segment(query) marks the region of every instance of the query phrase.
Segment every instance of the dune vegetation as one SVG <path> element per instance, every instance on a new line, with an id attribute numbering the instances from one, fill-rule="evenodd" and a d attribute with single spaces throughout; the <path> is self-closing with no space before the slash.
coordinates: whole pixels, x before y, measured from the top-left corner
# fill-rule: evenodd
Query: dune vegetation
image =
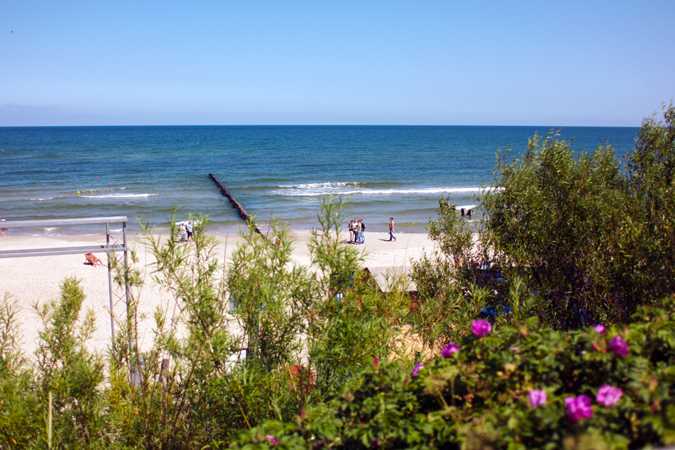
<path id="1" fill-rule="evenodd" d="M 60 298 L 37 306 L 43 323 L 37 354 L 30 358 L 19 351 L 20 332 L 11 298 L 5 298 L 0 309 L 0 448 L 343 448 L 558 449 L 642 448 L 675 445 L 675 270 L 675 179 L 675 107 L 666 107 L 662 117 L 645 120 L 628 160 L 618 161 L 608 146 L 580 155 L 556 136 L 533 136 L 522 159 L 498 158 L 494 186 L 481 200 L 484 211 L 477 230 L 471 229 L 446 198 L 439 201 L 438 216 L 429 223 L 429 235 L 437 244 L 435 251 L 412 263 L 410 278 L 391 279 L 391 289 L 384 293 L 363 269 L 358 251 L 342 242 L 341 203 L 327 199 L 310 243 L 312 267 L 296 266 L 291 260 L 292 241 L 284 224 L 273 224 L 264 236 L 251 228 L 229 262 L 220 261 L 203 219 L 189 244 L 147 233 L 146 241 L 155 258 L 154 277 L 175 299 L 175 312 L 156 311 L 154 329 L 138 330 L 140 271 L 116 266 L 116 283 L 132 285 L 132 302 L 106 355 L 90 352 L 85 345 L 95 323 L 83 308 L 85 297 L 76 279 L 65 279 Z M 149 349 L 138 344 L 140 334 L 153 336 Z"/>

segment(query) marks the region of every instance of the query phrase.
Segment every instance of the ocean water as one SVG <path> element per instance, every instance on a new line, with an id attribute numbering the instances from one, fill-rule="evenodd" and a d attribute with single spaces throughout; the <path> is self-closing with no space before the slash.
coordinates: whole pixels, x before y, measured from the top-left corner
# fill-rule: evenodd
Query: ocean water
<path id="1" fill-rule="evenodd" d="M 552 132 L 550 127 L 434 126 L 182 126 L 140 127 L 54 127 L 0 128 L 0 217 L 9 220 L 42 219 L 127 215 L 132 229 L 141 221 L 154 225 L 166 224 L 174 213 L 179 220 L 191 213 L 206 214 L 215 228 L 232 229 L 241 225 L 238 217 L 207 176 L 211 172 L 220 178 L 243 205 L 263 223 L 273 219 L 284 221 L 296 228 L 314 227 L 322 196 L 341 196 L 346 204 L 345 215 L 363 217 L 369 230 L 384 228 L 389 216 L 395 216 L 401 230 L 421 231 L 434 213 L 440 196 L 447 195 L 458 205 L 475 205 L 480 190 L 493 184 L 497 150 L 506 151 L 509 158 L 523 154 L 530 136 Z M 561 137 L 571 141 L 576 151 L 588 151 L 600 144 L 611 144 L 621 159 L 632 149 L 638 128 L 563 127 L 555 129 Z M 77 229 L 51 229 L 36 231 L 48 234 L 83 232 Z"/>

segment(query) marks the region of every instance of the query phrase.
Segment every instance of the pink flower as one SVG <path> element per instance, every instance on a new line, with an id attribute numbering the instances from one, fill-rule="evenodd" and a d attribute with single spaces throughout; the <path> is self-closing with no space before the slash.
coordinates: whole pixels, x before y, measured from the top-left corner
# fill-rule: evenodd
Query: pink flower
<path id="1" fill-rule="evenodd" d="M 612 406 L 618 403 L 622 396 L 624 392 L 619 388 L 605 384 L 600 387 L 596 395 L 596 402 L 603 406 L 608 407 Z"/>
<path id="2" fill-rule="evenodd" d="M 568 418 L 573 422 L 577 422 L 592 417 L 592 403 L 591 398 L 585 395 L 581 395 L 574 397 L 569 397 L 565 398 L 564 402 Z"/>
<path id="3" fill-rule="evenodd" d="M 278 438 L 273 435 L 267 435 L 266 434 L 265 439 L 271 446 L 275 446 L 279 445 L 280 442 Z"/>
<path id="4" fill-rule="evenodd" d="M 422 363 L 421 362 L 417 362 L 413 368 L 411 374 L 413 378 L 416 378 L 424 367 Z"/>
<path id="5" fill-rule="evenodd" d="M 628 355 L 629 351 L 629 346 L 627 342 L 620 336 L 615 336 L 609 341 L 608 346 L 609 350 L 613 352 L 617 356 L 624 358 Z"/>
<path id="6" fill-rule="evenodd" d="M 602 324 L 598 324 L 593 327 L 594 331 L 599 334 L 604 334 L 606 330 L 605 326 Z"/>
<path id="7" fill-rule="evenodd" d="M 487 320 L 479 319 L 473 321 L 471 325 L 471 330 L 474 336 L 479 337 L 483 337 L 487 335 L 492 331 L 492 326 Z"/>
<path id="8" fill-rule="evenodd" d="M 459 352 L 460 346 L 454 342 L 450 342 L 446 346 L 445 345 L 441 351 L 441 356 L 444 358 L 448 358 L 452 357 L 455 353 Z"/>
<path id="9" fill-rule="evenodd" d="M 532 408 L 536 408 L 540 406 L 545 405 L 547 401 L 547 393 L 543 390 L 529 390 L 528 397 L 529 403 Z"/>

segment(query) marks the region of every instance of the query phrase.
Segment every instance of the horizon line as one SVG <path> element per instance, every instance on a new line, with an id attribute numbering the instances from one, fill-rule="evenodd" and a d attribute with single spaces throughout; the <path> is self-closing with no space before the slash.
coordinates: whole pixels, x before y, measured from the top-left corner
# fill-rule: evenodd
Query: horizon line
<path id="1" fill-rule="evenodd" d="M 403 123 L 399 124 L 385 123 L 360 124 L 358 123 L 309 123 L 305 124 L 299 123 L 268 123 L 270 124 L 243 123 L 239 124 L 235 123 L 214 123 L 212 124 L 101 124 L 49 125 L 0 125 L 0 128 L 86 128 L 140 127 L 256 127 L 524 127 L 575 128 L 640 128 L 642 125 L 571 125 L 549 124 L 436 124 L 425 124 Z"/>

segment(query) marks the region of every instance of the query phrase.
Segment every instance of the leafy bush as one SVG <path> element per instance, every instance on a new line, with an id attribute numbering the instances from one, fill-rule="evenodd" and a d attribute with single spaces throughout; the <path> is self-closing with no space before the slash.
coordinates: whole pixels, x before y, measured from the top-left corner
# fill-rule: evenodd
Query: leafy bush
<path id="1" fill-rule="evenodd" d="M 86 342 L 94 326 L 92 315 L 82 311 L 84 296 L 76 279 L 64 280 L 61 298 L 38 307 L 43 320 L 34 367 L 19 351 L 15 307 L 7 298 L 0 305 L 0 448 L 47 448 L 49 399 L 53 398 L 52 448 L 367 448 L 641 448 L 645 446 L 675 444 L 675 355 L 673 240 L 674 195 L 673 184 L 675 109 L 667 108 L 663 122 L 646 120 L 627 166 L 622 168 L 607 147 L 576 159 L 567 143 L 550 138 L 532 140 L 524 160 L 500 164 L 499 187 L 484 198 L 486 214 L 478 244 L 447 198 L 439 201 L 439 214 L 428 229 L 438 249 L 413 264 L 412 274 L 419 292 L 411 300 L 404 288 L 382 293 L 363 270 L 359 253 L 341 241 L 340 202 L 325 202 L 309 244 L 311 264 L 304 268 L 291 263 L 292 240 L 286 228 L 274 223 L 264 236 L 249 229 L 229 264 L 219 260 L 214 239 L 205 234 L 206 219 L 197 217 L 193 242 L 179 243 L 174 224 L 166 238 L 148 234 L 147 245 L 156 260 L 152 277 L 171 297 L 155 311 L 150 347 L 139 345 L 141 271 L 114 263 L 119 288 L 129 282 L 131 295 L 107 358 L 87 350 Z"/>
<path id="2" fill-rule="evenodd" d="M 54 435 L 54 446 L 70 448 L 81 446 L 93 446 L 102 439 L 103 422 L 101 413 L 103 406 L 98 389 L 103 379 L 103 359 L 86 349 L 86 343 L 94 329 L 94 318 L 93 311 L 87 311 L 83 321 L 79 321 L 84 295 L 78 281 L 68 277 L 62 284 L 62 292 L 60 300 L 45 304 L 37 309 L 44 323 L 44 329 L 40 333 L 40 343 L 37 351 L 38 381 L 40 388 L 38 393 L 43 405 L 47 405 L 49 392 L 53 394 L 53 408 L 57 412 L 54 416 L 54 428 L 60 431 Z"/>
<path id="3" fill-rule="evenodd" d="M 400 324 L 401 311 L 405 310 L 404 297 L 393 293 L 388 296 L 382 295 L 374 284 L 369 282 L 361 266 L 362 258 L 353 247 L 344 244 L 340 236 L 342 203 L 331 200 L 323 202 L 319 222 L 321 227 L 313 231 L 309 245 L 313 265 L 318 269 L 313 283 L 317 294 L 307 306 L 304 316 L 307 324 L 306 335 L 310 371 L 316 371 L 316 396 L 322 396 L 336 391 L 353 375 L 354 371 L 369 365 L 373 357 L 383 358 L 388 355 Z"/>
<path id="4" fill-rule="evenodd" d="M 674 227 L 675 209 L 675 107 L 671 106 L 665 109 L 662 122 L 649 118 L 642 125 L 634 150 L 630 156 L 628 169 L 629 189 L 639 211 L 638 220 L 633 224 L 634 232 L 640 234 L 639 247 L 630 250 L 640 253 L 639 264 L 631 272 L 626 274 L 640 290 L 635 295 L 651 296 L 655 298 L 672 293 L 675 289 L 675 231 Z"/>
<path id="5" fill-rule="evenodd" d="M 301 346 L 298 335 L 302 330 L 302 311 L 312 294 L 310 281 L 306 269 L 291 264 L 292 243 L 288 236 L 288 230 L 274 223 L 269 233 L 263 236 L 258 234 L 251 226 L 245 236 L 245 244 L 238 247 L 232 258 L 232 264 L 228 274 L 227 286 L 236 306 L 235 313 L 246 336 L 247 358 L 249 362 L 256 361 L 268 370 L 272 369 L 283 363 L 292 363 Z"/>
<path id="6" fill-rule="evenodd" d="M 459 351 L 425 361 L 418 372 L 399 362 L 373 366 L 348 383 L 340 395 L 325 403 L 311 407 L 293 423 L 270 421 L 241 435 L 231 448 L 323 448 L 597 448 L 634 448 L 675 443 L 675 370 L 675 321 L 672 299 L 662 308 L 642 308 L 634 324 L 623 327 L 609 327 L 600 334 L 595 328 L 565 332 L 553 330 L 532 319 L 516 327 L 498 321 L 495 331 L 482 337 L 467 335 L 459 344 Z M 573 415 L 565 399 L 587 395 L 592 403 L 590 417 L 582 418 Z M 617 399 L 598 394 L 604 384 L 620 389 L 621 397 Z M 618 335 L 630 346 L 626 355 L 609 345 Z M 534 401 L 529 398 L 533 391 L 544 391 Z"/>
<path id="7" fill-rule="evenodd" d="M 504 289 L 492 272 L 481 269 L 487 259 L 484 248 L 480 242 L 475 242 L 468 224 L 463 220 L 453 204 L 446 198 L 441 198 L 439 202 L 438 217 L 429 222 L 429 237 L 437 244 L 433 252 L 411 263 L 411 277 L 414 281 L 417 289 L 417 299 L 411 312 L 409 320 L 414 330 L 422 339 L 427 348 L 432 348 L 437 342 L 456 338 L 462 335 L 462 330 L 459 325 L 477 316 L 482 308 L 503 301 L 497 294 Z"/>
<path id="8" fill-rule="evenodd" d="M 582 155 L 577 161 L 568 143 L 548 138 L 543 140 L 535 136 L 530 142 L 528 152 L 521 161 L 500 165 L 499 190 L 485 196 L 484 203 L 487 213 L 485 242 L 496 249 L 495 258 L 508 274 L 516 274 L 527 280 L 533 290 L 537 291 L 544 302 L 541 307 L 550 322 L 562 327 L 578 326 L 584 323 L 583 313 L 594 318 L 615 320 L 621 318 L 616 308 L 620 301 L 616 297 L 622 293 L 623 284 L 618 275 L 634 262 L 625 253 L 624 248 L 632 243 L 633 237 L 629 232 L 622 233 L 627 219 L 636 215 L 636 210 L 630 201 L 625 182 L 610 148 L 600 148 L 590 155 Z"/>
<path id="9" fill-rule="evenodd" d="M 519 276 L 541 300 L 539 304 L 540 316 L 557 327 L 575 327 L 601 320 L 626 321 L 639 305 L 648 300 L 673 293 L 675 270 L 673 263 L 675 204 L 673 188 L 673 170 L 675 166 L 675 108 L 671 107 L 664 112 L 664 123 L 648 120 L 642 127 L 635 151 L 631 154 L 628 174 L 623 172 L 610 147 L 601 147 L 576 159 L 569 143 L 551 137 L 531 139 L 524 158 L 511 162 L 499 162 L 497 188 L 486 194 L 482 201 L 486 214 L 482 241 L 491 251 L 495 263 L 511 276 Z"/>
<path id="10" fill-rule="evenodd" d="M 32 371 L 23 367 L 25 362 L 20 352 L 16 305 L 8 295 L 0 299 L 0 448 L 26 448 L 33 444 L 34 438 L 40 431 L 40 423 L 34 419 L 41 414 L 40 401 L 34 389 L 34 379 Z"/>

